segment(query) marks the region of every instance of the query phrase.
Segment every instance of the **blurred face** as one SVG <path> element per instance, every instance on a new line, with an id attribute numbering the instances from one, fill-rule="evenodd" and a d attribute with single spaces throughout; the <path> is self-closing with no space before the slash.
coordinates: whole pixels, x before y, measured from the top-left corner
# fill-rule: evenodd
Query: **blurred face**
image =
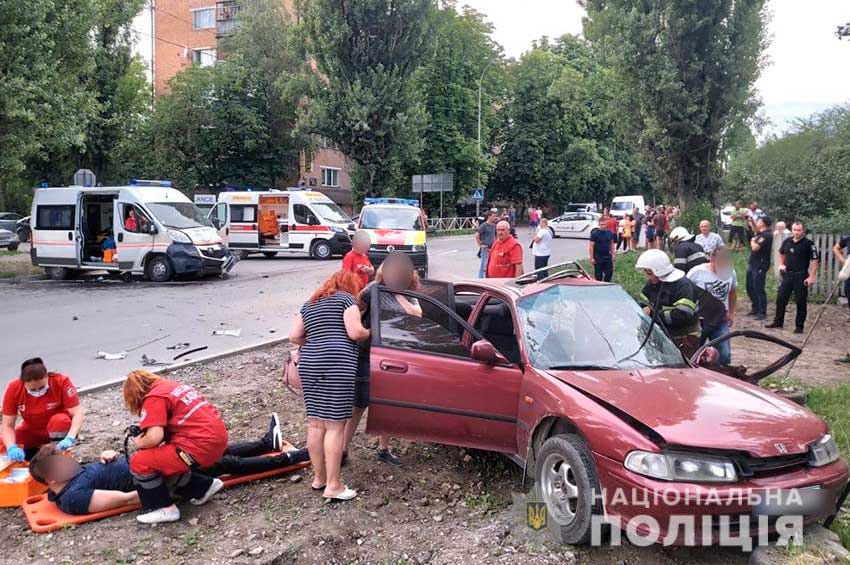
<path id="1" fill-rule="evenodd" d="M 803 225 L 799 223 L 792 224 L 792 231 L 793 239 L 798 241 L 802 239 L 805 235 L 805 230 Z"/>
<path id="2" fill-rule="evenodd" d="M 129 217 L 131 218 L 135 218 L 135 213 L 133 209 L 130 209 L 129 212 Z"/>
<path id="3" fill-rule="evenodd" d="M 63 455 L 54 455 L 49 458 L 49 473 L 44 477 L 52 482 L 63 483 L 68 481 L 76 476 L 79 472 L 80 464 L 71 457 Z"/>
<path id="4" fill-rule="evenodd" d="M 384 284 L 390 288 L 394 289 L 403 290 L 409 287 L 413 277 L 413 273 L 402 265 L 397 263 L 385 265 L 382 271 Z"/>
<path id="5" fill-rule="evenodd" d="M 357 232 L 354 237 L 352 241 L 352 245 L 354 250 L 358 253 L 363 253 L 367 252 L 370 246 L 370 239 L 369 235 L 365 232 Z"/>
<path id="6" fill-rule="evenodd" d="M 701 234 L 706 235 L 710 233 L 710 224 L 708 221 L 704 220 L 700 222 L 699 226 L 700 232 Z"/>
<path id="7" fill-rule="evenodd" d="M 713 270 L 717 273 L 722 273 L 724 277 L 731 273 L 732 265 L 732 260 L 730 254 L 725 249 L 721 248 L 721 250 L 714 254 L 710 259 Z"/>
<path id="8" fill-rule="evenodd" d="M 510 237 L 510 228 L 507 222 L 502 221 L 497 224 L 496 229 L 497 240 L 504 241 Z"/>

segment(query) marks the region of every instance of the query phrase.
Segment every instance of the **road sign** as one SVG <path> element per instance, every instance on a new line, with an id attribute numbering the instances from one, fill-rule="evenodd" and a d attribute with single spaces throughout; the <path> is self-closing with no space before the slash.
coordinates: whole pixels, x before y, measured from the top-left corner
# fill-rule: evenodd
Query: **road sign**
<path id="1" fill-rule="evenodd" d="M 443 173 L 439 174 L 412 175 L 412 193 L 422 193 L 453 192 L 453 173 Z"/>
<path id="2" fill-rule="evenodd" d="M 480 202 L 484 200 L 484 190 L 480 188 L 474 191 L 471 198 L 477 202 Z"/>
<path id="3" fill-rule="evenodd" d="M 73 185 L 88 187 L 94 187 L 96 183 L 96 177 L 94 173 L 90 170 L 86 169 L 80 169 L 73 175 Z"/>

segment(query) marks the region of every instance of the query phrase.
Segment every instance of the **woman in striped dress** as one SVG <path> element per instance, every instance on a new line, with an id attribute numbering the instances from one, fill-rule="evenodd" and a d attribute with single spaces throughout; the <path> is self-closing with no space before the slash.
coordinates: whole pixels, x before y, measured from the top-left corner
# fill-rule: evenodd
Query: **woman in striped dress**
<path id="1" fill-rule="evenodd" d="M 352 415 L 358 360 L 357 342 L 368 339 L 371 332 L 362 325 L 360 310 L 354 297 L 360 292 L 362 284 L 358 276 L 351 272 L 340 271 L 331 276 L 311 297 L 303 306 L 289 334 L 291 343 L 301 346 L 299 369 L 306 412 L 308 419 L 307 446 L 315 475 L 312 485 L 313 490 L 323 490 L 325 498 L 336 500 L 350 500 L 358 494 L 343 484 L 340 472 L 344 441 L 345 425 Z"/>

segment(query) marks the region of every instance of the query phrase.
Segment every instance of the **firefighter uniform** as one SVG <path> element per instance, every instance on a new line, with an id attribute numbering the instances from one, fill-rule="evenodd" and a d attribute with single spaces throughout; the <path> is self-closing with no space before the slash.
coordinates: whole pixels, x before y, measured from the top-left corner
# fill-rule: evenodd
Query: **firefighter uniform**
<path id="1" fill-rule="evenodd" d="M 650 306 L 657 322 L 663 325 L 685 356 L 689 357 L 698 349 L 701 332 L 698 304 L 698 289 L 690 279 L 683 277 L 671 282 L 647 283 L 643 288 L 640 297 L 641 306 Z"/>

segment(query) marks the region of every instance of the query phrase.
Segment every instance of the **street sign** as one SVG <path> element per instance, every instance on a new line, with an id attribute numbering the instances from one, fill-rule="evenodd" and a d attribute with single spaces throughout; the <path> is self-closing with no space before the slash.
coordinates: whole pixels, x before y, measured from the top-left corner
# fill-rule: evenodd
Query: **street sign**
<path id="1" fill-rule="evenodd" d="M 216 195 L 210 194 L 194 194 L 194 203 L 196 204 L 212 205 L 216 204 Z"/>
<path id="2" fill-rule="evenodd" d="M 422 193 L 453 192 L 453 173 L 442 173 L 440 174 L 412 175 L 412 193 L 420 194 Z"/>
<path id="3" fill-rule="evenodd" d="M 86 169 L 80 169 L 73 175 L 73 185 L 87 187 L 94 187 L 96 184 L 96 177 L 94 173 L 90 170 Z"/>
<path id="4" fill-rule="evenodd" d="M 471 198 L 477 202 L 480 202 L 484 200 L 484 190 L 480 188 L 474 191 Z"/>

